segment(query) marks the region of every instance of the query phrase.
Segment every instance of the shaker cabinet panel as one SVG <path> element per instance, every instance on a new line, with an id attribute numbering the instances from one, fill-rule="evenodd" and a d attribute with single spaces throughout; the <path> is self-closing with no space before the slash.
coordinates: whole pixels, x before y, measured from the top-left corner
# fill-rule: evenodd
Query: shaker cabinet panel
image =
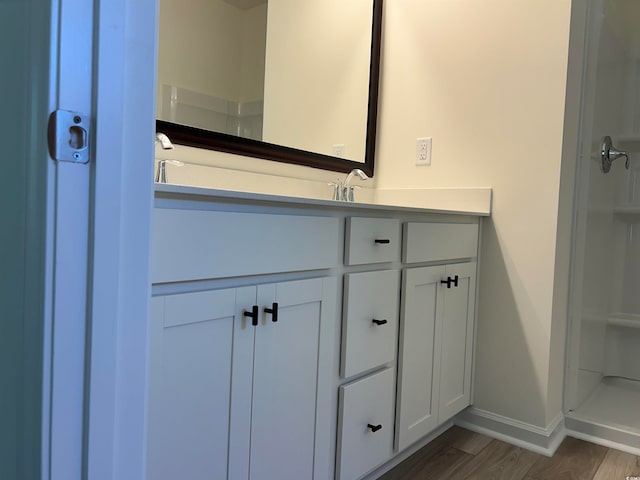
<path id="1" fill-rule="evenodd" d="M 449 288 L 443 287 L 443 309 L 441 341 L 442 348 L 441 357 L 439 391 L 439 423 L 442 423 L 456 414 L 471 403 L 471 379 L 473 344 L 476 279 L 476 263 L 466 263 L 446 266 L 446 277 L 458 278 L 458 286 Z"/>
<path id="2" fill-rule="evenodd" d="M 258 305 L 268 305 L 273 301 L 278 302 L 278 314 L 276 323 L 270 313 L 263 319 L 265 326 L 256 332 L 254 361 L 253 404 L 251 438 L 250 479 L 313 479 L 314 463 L 315 420 L 316 406 L 319 340 L 322 300 L 322 279 L 314 279 L 290 284 L 258 286 Z M 297 304 L 291 297 L 289 303 L 281 301 L 289 297 L 287 289 L 292 290 L 305 302 Z M 278 295 L 278 287 L 285 291 Z"/>
<path id="3" fill-rule="evenodd" d="M 398 269 L 345 275 L 343 335 L 342 344 L 342 362 L 341 373 L 343 377 L 348 377 L 385 364 L 394 360 L 396 355 L 400 276 Z"/>
<path id="4" fill-rule="evenodd" d="M 429 433 L 469 405 L 471 401 L 471 379 L 475 302 L 476 262 L 408 269 L 403 272 L 403 293 L 399 343 L 396 438 L 396 450 L 402 450 Z"/>
<path id="5" fill-rule="evenodd" d="M 235 293 L 226 291 L 188 294 L 165 298 L 155 298 L 150 333 L 150 352 L 148 478 L 156 480 L 183 478 L 192 479 L 227 478 L 227 465 L 232 369 L 241 367 L 233 364 L 233 337 L 239 321 L 235 315 Z M 182 315 L 172 307 L 175 300 L 184 307 Z M 208 317 L 200 307 L 203 303 L 208 303 Z"/>
<path id="6" fill-rule="evenodd" d="M 337 282 L 335 278 L 321 278 L 220 290 L 155 297 L 152 302 L 148 436 L 148 479 L 274 479 L 326 478 L 327 466 L 316 463 L 329 457 L 327 410 L 324 399 L 331 397 L 330 372 L 334 367 L 334 349 L 329 341 L 335 337 Z M 256 312 L 255 321 L 246 315 Z"/>
<path id="7" fill-rule="evenodd" d="M 385 462 L 392 455 L 393 429 L 393 383 L 394 377 L 392 368 L 387 368 L 341 387 L 339 396 L 340 406 L 339 418 L 337 477 L 341 480 L 356 480 L 377 466 Z"/>
<path id="8" fill-rule="evenodd" d="M 396 436 L 396 450 L 402 450 L 427 434 L 438 425 L 437 408 L 438 396 L 437 389 L 439 344 L 435 341 L 437 337 L 437 323 L 442 306 L 438 300 L 439 285 L 444 273 L 444 266 L 408 269 L 403 272 L 403 297 L 400 330 L 398 364 Z"/>

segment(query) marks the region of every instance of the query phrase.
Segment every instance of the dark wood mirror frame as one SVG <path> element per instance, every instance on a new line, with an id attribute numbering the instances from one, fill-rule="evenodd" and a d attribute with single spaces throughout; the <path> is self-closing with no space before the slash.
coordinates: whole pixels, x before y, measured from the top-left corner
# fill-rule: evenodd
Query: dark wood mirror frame
<path id="1" fill-rule="evenodd" d="M 172 142 L 177 144 L 282 162 L 341 172 L 348 172 L 355 168 L 361 168 L 368 176 L 373 176 L 376 138 L 379 80 L 381 39 L 382 29 L 382 6 L 383 0 L 373 0 L 373 11 L 371 51 L 371 58 L 369 74 L 369 88 L 365 156 L 364 163 L 312 152 L 201 129 L 173 123 L 161 120 L 156 120 L 156 131 L 164 133 L 170 138 Z"/>

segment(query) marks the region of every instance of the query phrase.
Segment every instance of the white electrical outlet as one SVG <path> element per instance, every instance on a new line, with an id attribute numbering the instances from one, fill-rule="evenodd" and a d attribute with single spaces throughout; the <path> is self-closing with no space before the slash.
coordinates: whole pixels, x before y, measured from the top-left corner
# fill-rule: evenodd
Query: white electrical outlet
<path id="1" fill-rule="evenodd" d="M 416 165 L 418 166 L 431 165 L 432 139 L 431 137 L 425 137 L 421 138 L 416 138 Z"/>
<path id="2" fill-rule="evenodd" d="M 345 154 L 345 145 L 343 144 L 334 144 L 332 147 L 332 152 L 334 157 L 344 158 Z"/>

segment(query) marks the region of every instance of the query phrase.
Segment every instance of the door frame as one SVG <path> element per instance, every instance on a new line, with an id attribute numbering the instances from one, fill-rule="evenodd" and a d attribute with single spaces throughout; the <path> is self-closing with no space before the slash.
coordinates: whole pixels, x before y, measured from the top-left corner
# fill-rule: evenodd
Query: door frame
<path id="1" fill-rule="evenodd" d="M 117 0 L 85 2 L 81 0 L 51 0 L 51 111 L 58 109 L 82 112 L 91 116 L 90 161 L 86 165 L 58 162 L 48 158 L 47 273 L 44 355 L 43 448 L 43 478 L 58 480 L 82 479 L 140 479 L 145 477 L 145 451 L 147 368 L 147 329 L 150 292 L 150 239 L 153 196 L 153 154 L 154 150 L 157 0 Z"/>

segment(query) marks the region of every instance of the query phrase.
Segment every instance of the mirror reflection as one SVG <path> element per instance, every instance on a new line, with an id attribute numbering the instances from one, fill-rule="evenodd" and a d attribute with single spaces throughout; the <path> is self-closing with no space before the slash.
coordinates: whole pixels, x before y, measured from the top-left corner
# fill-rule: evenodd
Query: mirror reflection
<path id="1" fill-rule="evenodd" d="M 157 112 L 159 120 L 360 162 L 365 160 L 369 87 L 373 0 L 234 0 L 160 0 Z"/>

